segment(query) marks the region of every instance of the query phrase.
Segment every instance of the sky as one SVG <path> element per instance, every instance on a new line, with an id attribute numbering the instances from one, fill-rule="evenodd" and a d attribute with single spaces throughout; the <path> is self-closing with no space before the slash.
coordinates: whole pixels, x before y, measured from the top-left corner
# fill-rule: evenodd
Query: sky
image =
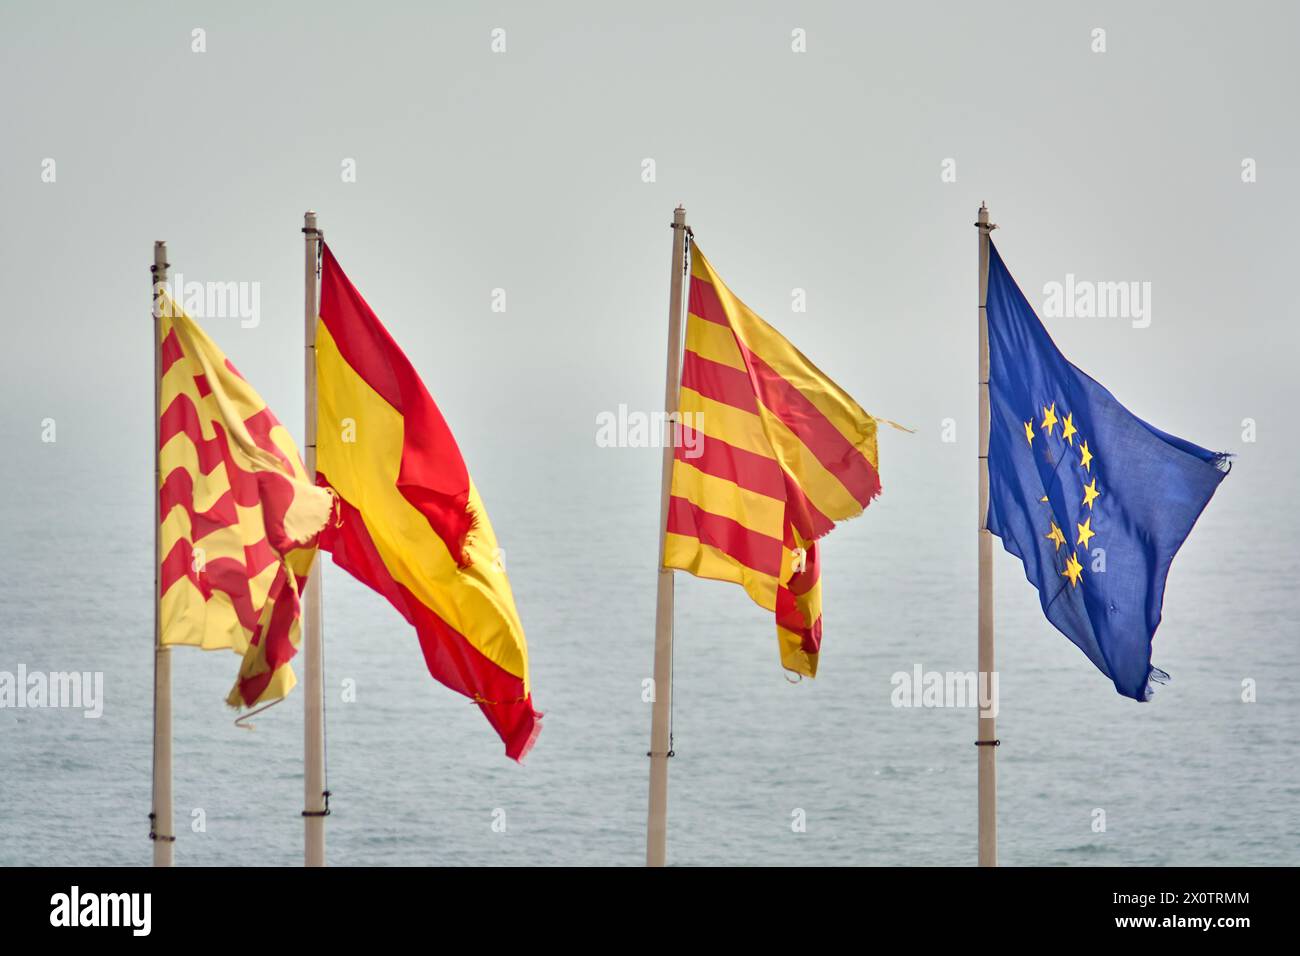
<path id="1" fill-rule="evenodd" d="M 377 5 L 358 18 L 353 4 L 277 4 L 271 9 L 177 3 L 128 5 L 6 4 L 0 77 L 8 96 L 0 173 L 0 278 L 9 294 L 3 435 L 14 455 L 40 454 L 40 421 L 53 417 L 77 462 L 126 474 L 147 447 L 150 353 L 145 284 L 154 239 L 167 240 L 173 269 L 196 281 L 259 283 L 260 324 L 213 320 L 208 329 L 295 433 L 301 434 L 301 213 L 313 207 L 338 258 L 420 369 L 465 444 L 593 446 L 594 416 L 621 403 L 650 410 L 660 401 L 671 209 L 684 203 L 699 242 L 731 287 L 873 411 L 928 431 L 906 454 L 940 457 L 939 423 L 970 418 L 974 338 L 975 209 L 988 202 L 1005 259 L 1036 305 L 1046 282 L 1078 279 L 1151 282 L 1151 326 L 1101 319 L 1051 325 L 1059 345 L 1080 367 L 1097 370 L 1130 408 L 1206 445 L 1231 445 L 1245 416 L 1263 421 L 1284 404 L 1298 338 L 1291 235 L 1298 194 L 1296 130 L 1283 121 L 1295 88 L 1286 5 L 1097 5 L 1071 12 L 1029 4 L 929 4 L 901 9 L 829 4 L 670 4 L 620 9 L 603 4 Z M 1258 181 L 1242 183 L 1243 159 L 1255 159 Z M 807 312 L 791 311 L 793 289 L 805 289 Z M 1106 29 L 1106 52 L 1092 52 L 1095 27 Z M 506 312 L 492 311 L 493 289 L 506 290 Z M 193 29 L 205 30 L 206 52 L 192 52 Z M 794 29 L 805 30 L 806 53 L 792 52 Z M 505 30 L 505 52 L 492 53 L 493 29 Z M 43 160 L 55 160 L 56 182 L 43 182 Z M 355 182 L 343 182 L 344 160 L 355 160 Z"/>

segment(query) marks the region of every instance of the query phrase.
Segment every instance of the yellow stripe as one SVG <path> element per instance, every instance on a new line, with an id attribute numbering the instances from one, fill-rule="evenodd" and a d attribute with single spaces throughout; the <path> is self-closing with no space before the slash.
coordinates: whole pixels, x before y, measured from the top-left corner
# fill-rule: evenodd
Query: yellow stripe
<path id="1" fill-rule="evenodd" d="M 783 534 L 785 502 L 740 487 L 732 481 L 703 473 L 688 463 L 679 460 L 674 462 L 671 487 L 672 495 L 687 499 L 709 513 L 730 518 L 752 531 L 780 540 Z"/>
<path id="2" fill-rule="evenodd" d="M 760 414 L 771 442 L 770 446 L 781 466 L 791 475 L 813 504 L 827 517 L 836 522 L 861 514 L 863 507 L 834 475 L 825 469 L 821 462 L 785 424 L 765 407 L 760 404 Z"/>
<path id="3" fill-rule="evenodd" d="M 347 364 L 324 324 L 318 322 L 316 350 L 319 402 L 318 466 L 341 496 L 364 515 L 374 544 L 389 574 L 493 662 L 528 684 L 527 650 L 506 574 L 498 566 L 499 551 L 494 533 L 476 489 L 471 482 L 470 505 L 478 520 L 466 543 L 472 566 L 460 570 L 424 516 L 402 496 L 395 485 L 401 463 L 404 419 Z M 355 442 L 342 441 L 341 419 L 350 417 L 355 423 Z"/>
<path id="4" fill-rule="evenodd" d="M 695 419 L 695 426 L 705 433 L 706 439 L 715 438 L 745 450 L 770 458 L 775 457 L 772 447 L 764 433 L 762 423 L 758 416 L 750 412 L 711 399 L 689 388 L 683 387 L 680 391 L 679 407 L 682 412 L 704 417 Z"/>
<path id="5" fill-rule="evenodd" d="M 692 241 L 690 258 L 691 270 L 691 276 L 712 283 L 716 283 L 716 277 L 707 261 L 699 249 L 698 244 Z"/>
<path id="6" fill-rule="evenodd" d="M 815 677 L 819 655 L 806 653 L 802 647 L 802 638 L 797 634 L 777 625 L 777 633 L 782 666 L 789 670 L 811 678 Z"/>
<path id="7" fill-rule="evenodd" d="M 801 595 L 794 595 L 796 606 L 808 621 L 810 626 L 821 614 L 822 598 L 821 583 L 820 579 L 805 593 Z"/>
<path id="8" fill-rule="evenodd" d="M 693 537 L 669 532 L 665 537 L 665 567 L 675 568 L 687 571 L 698 577 L 740 584 L 757 604 L 769 611 L 775 611 L 777 582 L 775 578 L 747 567 L 720 550 Z"/>
<path id="9" fill-rule="evenodd" d="M 181 578 L 161 597 L 162 627 L 162 644 L 197 646 L 205 650 L 230 649 L 241 655 L 247 650 L 251 634 L 243 628 L 229 599 L 223 592 L 214 592 L 211 599 L 205 602 L 202 593 L 188 578 Z"/>
<path id="10" fill-rule="evenodd" d="M 285 697 L 297 684 L 296 676 L 291 666 L 286 664 L 277 669 L 264 691 L 249 707 L 257 707 L 265 703 Z M 240 707 L 244 706 L 243 700 L 238 691 L 238 683 L 227 698 L 228 705 L 235 707 Z M 294 639 L 294 645 L 298 647 L 299 641 Z"/>
<path id="11" fill-rule="evenodd" d="M 288 552 L 284 557 L 290 571 L 297 576 L 306 577 L 316 554 L 316 548 L 296 548 Z"/>
<path id="12" fill-rule="evenodd" d="M 704 358 L 743 371 L 747 369 L 730 328 L 703 319 L 692 314 L 688 316 L 685 343 L 685 349 Z"/>

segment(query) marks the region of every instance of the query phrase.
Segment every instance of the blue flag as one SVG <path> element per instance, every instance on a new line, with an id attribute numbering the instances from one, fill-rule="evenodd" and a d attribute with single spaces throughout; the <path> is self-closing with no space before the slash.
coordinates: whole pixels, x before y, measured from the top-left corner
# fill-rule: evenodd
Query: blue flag
<path id="1" fill-rule="evenodd" d="M 1021 559 L 1049 621 L 1083 651 L 1123 695 L 1142 701 L 1151 698 L 1151 681 L 1166 682 L 1169 675 L 1151 664 L 1151 642 L 1160 620 L 1166 579 L 1172 560 L 1229 468 L 1228 457 L 1162 432 L 1130 413 L 1103 387 L 1073 365 L 1058 350 L 990 242 L 987 311 L 990 366 L 989 531 L 1001 538 L 1007 551 Z"/>

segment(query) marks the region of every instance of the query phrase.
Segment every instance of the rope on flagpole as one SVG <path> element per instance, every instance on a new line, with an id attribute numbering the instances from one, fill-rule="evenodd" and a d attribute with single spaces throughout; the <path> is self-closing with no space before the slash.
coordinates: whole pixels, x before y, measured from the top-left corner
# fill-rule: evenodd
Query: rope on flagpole
<path id="1" fill-rule="evenodd" d="M 248 722 L 254 717 L 260 714 L 282 702 L 285 698 L 282 697 L 246 714 L 241 715 L 235 719 L 234 724 L 236 726 L 249 731 L 255 730 L 255 725 Z"/>

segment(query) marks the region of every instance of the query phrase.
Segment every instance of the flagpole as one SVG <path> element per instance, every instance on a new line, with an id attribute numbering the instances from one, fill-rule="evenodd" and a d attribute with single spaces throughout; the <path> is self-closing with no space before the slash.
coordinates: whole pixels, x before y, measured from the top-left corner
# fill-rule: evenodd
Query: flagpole
<path id="1" fill-rule="evenodd" d="M 312 564 L 302 597 L 302 624 L 304 655 L 304 780 L 305 866 L 325 866 L 325 817 L 328 813 L 325 775 L 321 563 L 319 556 Z M 315 482 L 317 455 L 317 393 L 315 351 L 315 332 L 318 313 L 318 269 L 320 244 L 323 234 L 318 228 L 315 211 L 306 211 L 304 218 L 305 256 L 305 467 L 309 481 Z"/>
<path id="2" fill-rule="evenodd" d="M 658 573 L 655 630 L 654 681 L 650 759 L 650 774 L 646 866 L 663 867 L 666 861 L 666 826 L 668 775 L 668 760 L 672 755 L 671 716 L 673 644 L 674 582 L 673 570 L 664 566 L 664 550 L 674 457 L 674 443 L 670 440 L 676 433 L 670 422 L 666 422 L 662 462 Z M 669 416 L 677 414 L 679 396 L 684 279 L 686 268 L 686 210 L 680 205 L 674 210 L 665 396 L 664 407 Z"/>
<path id="3" fill-rule="evenodd" d="M 154 244 L 154 262 L 151 268 L 154 371 L 154 397 L 153 482 L 151 493 L 154 539 L 154 711 L 153 738 L 152 799 L 150 838 L 153 842 L 153 865 L 159 867 L 173 866 L 174 835 L 172 737 L 171 648 L 162 643 L 160 602 L 161 594 L 162 533 L 161 529 L 159 440 L 160 436 L 161 394 L 160 288 L 168 281 L 167 243 L 157 240 Z"/>
<path id="4" fill-rule="evenodd" d="M 979 405 L 978 492 L 978 666 L 981 687 L 987 687 L 992 694 L 995 661 L 994 652 L 992 536 L 986 525 L 989 497 L 988 457 L 990 429 L 989 360 L 987 309 L 990 233 L 997 226 L 990 224 L 987 206 L 982 202 L 975 225 L 979 229 L 978 346 L 978 401 Z M 976 743 L 978 750 L 978 864 L 983 867 L 997 866 L 996 769 L 997 738 L 995 720 L 981 705 Z"/>

